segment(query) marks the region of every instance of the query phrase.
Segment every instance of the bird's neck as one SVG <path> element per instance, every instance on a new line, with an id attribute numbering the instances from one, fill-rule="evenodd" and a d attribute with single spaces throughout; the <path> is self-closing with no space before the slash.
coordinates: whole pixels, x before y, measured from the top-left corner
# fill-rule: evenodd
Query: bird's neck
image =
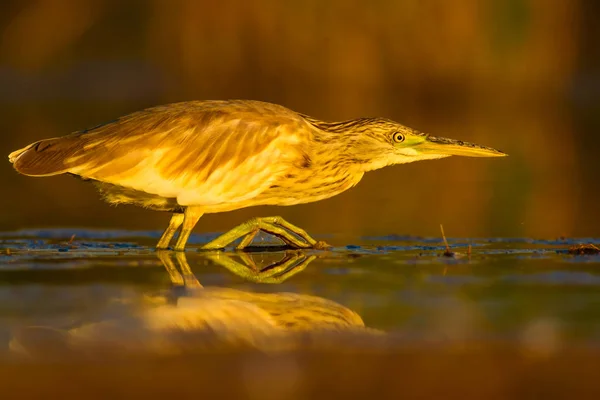
<path id="1" fill-rule="evenodd" d="M 339 122 L 325 122 L 313 119 L 309 119 L 310 123 L 317 128 L 314 137 L 315 147 L 322 157 L 327 162 L 338 166 L 349 174 L 360 174 L 361 177 L 365 172 L 385 167 L 390 164 L 385 160 L 378 162 L 372 158 L 372 153 L 364 150 L 361 144 L 361 136 L 363 133 L 359 128 L 369 120 L 365 118 L 360 119 L 350 120 Z"/>

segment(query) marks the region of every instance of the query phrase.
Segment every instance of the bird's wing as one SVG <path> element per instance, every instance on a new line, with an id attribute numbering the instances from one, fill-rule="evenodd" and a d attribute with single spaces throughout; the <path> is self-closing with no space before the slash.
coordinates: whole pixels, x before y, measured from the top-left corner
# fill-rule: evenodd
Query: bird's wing
<path id="1" fill-rule="evenodd" d="M 88 131 L 56 139 L 46 147 L 43 143 L 39 147 L 48 154 L 55 153 L 51 159 L 62 161 L 63 171 L 87 178 L 115 184 L 165 197 L 177 198 L 180 205 L 210 205 L 239 202 L 253 197 L 266 189 L 291 169 L 306 163 L 307 137 L 311 132 L 303 118 L 284 108 L 242 107 L 206 107 L 180 106 L 166 110 L 162 107 L 142 111 Z"/>

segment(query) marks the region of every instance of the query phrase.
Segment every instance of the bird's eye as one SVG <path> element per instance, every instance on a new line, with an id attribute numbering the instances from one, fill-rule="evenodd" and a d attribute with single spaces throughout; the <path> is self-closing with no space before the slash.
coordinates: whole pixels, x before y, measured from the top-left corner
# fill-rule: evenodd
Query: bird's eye
<path id="1" fill-rule="evenodd" d="M 400 143 L 404 141 L 405 140 L 405 136 L 401 133 L 399 132 L 395 132 L 393 135 L 393 141 L 396 143 Z"/>

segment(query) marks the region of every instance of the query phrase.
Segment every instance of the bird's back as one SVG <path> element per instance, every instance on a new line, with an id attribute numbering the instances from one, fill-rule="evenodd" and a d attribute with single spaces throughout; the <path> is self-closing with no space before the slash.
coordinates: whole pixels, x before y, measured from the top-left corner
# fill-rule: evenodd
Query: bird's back
<path id="1" fill-rule="evenodd" d="M 282 106 L 264 102 L 248 100 L 208 100 L 176 103 L 154 107 L 132 113 L 112 121 L 62 137 L 40 140 L 10 154 L 9 160 L 17 171 L 25 175 L 34 176 L 48 176 L 68 172 L 82 164 L 91 162 L 97 165 L 105 164 L 125 153 L 142 149 L 153 150 L 160 145 L 167 144 L 184 146 L 201 137 L 207 146 L 218 144 L 216 128 L 237 121 L 238 140 L 243 133 L 241 128 L 257 125 L 266 128 L 280 124 L 285 125 L 291 122 L 301 123 L 302 119 L 298 114 Z M 260 142 L 260 137 L 254 137 L 254 142 Z"/>
<path id="2" fill-rule="evenodd" d="M 9 158 L 18 172 L 32 176 L 46 176 L 66 173 L 167 198 L 175 198 L 180 205 L 204 205 L 220 212 L 219 204 L 227 203 L 233 208 L 261 193 L 290 169 L 305 163 L 307 148 L 313 128 L 302 116 L 282 106 L 257 101 L 233 100 L 229 101 L 194 101 L 155 107 L 128 115 L 106 124 L 58 138 L 42 140 L 10 154 Z"/>

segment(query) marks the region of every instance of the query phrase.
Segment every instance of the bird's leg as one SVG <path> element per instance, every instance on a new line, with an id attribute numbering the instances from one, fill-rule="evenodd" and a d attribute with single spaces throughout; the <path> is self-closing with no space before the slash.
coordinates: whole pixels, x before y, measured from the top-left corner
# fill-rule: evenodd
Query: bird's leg
<path id="1" fill-rule="evenodd" d="M 184 213 L 173 213 L 168 226 L 160 238 L 156 247 L 158 249 L 167 249 L 169 245 L 172 238 L 179 227 L 180 227 L 184 220 Z"/>
<path id="2" fill-rule="evenodd" d="M 204 250 L 211 250 L 220 249 L 225 247 L 236 240 L 247 235 L 253 237 L 259 229 L 278 237 L 288 245 L 295 248 L 310 248 L 311 245 L 302 241 L 289 232 L 279 226 L 263 223 L 261 218 L 254 218 L 241 224 L 227 232 L 200 248 Z M 248 240 L 243 240 L 238 249 L 240 249 L 242 244 L 249 244 Z"/>
<path id="3" fill-rule="evenodd" d="M 174 248 L 175 251 L 184 251 L 185 246 L 192 231 L 195 226 L 200 218 L 203 214 L 202 209 L 199 207 L 187 206 L 184 212 L 183 226 Z"/>
<path id="4" fill-rule="evenodd" d="M 280 217 L 266 217 L 262 218 L 254 218 L 246 222 L 239 225 L 200 248 L 204 250 L 211 250 L 223 248 L 238 239 L 246 236 L 236 248 L 242 249 L 248 246 L 258 231 L 260 230 L 275 236 L 282 240 L 289 246 L 293 248 L 302 249 L 312 248 L 321 249 L 332 247 L 325 243 L 315 240 L 305 231 L 286 221 Z"/>
<path id="5" fill-rule="evenodd" d="M 236 248 L 238 250 L 240 250 L 248 246 L 253 240 L 259 232 L 260 230 L 256 228 L 244 237 Z"/>

